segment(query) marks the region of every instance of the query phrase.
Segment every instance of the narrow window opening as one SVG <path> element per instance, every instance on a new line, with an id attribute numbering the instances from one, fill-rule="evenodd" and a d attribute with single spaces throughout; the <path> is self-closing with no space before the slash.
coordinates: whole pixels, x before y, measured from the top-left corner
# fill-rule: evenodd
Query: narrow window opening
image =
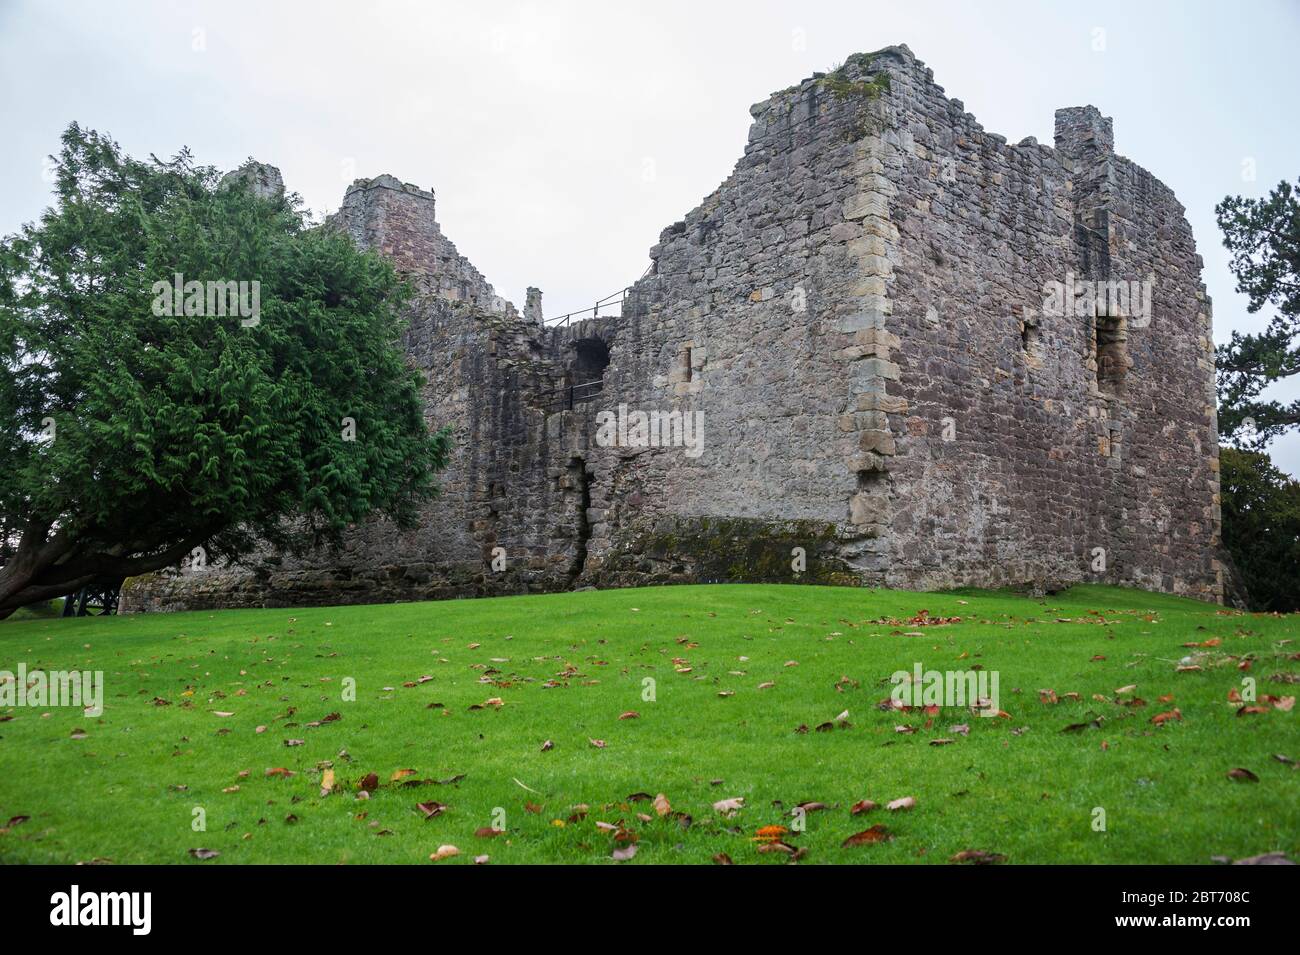
<path id="1" fill-rule="evenodd" d="M 1040 341 L 1040 329 L 1036 321 L 1026 318 L 1021 324 L 1021 340 L 1022 350 L 1028 354 L 1032 354 L 1036 352 Z"/>
<path id="2" fill-rule="evenodd" d="M 568 587 L 573 587 L 585 568 L 591 532 L 589 513 L 591 506 L 591 484 L 595 477 L 587 467 L 585 460 L 580 457 L 573 457 L 566 467 L 565 478 L 562 486 L 576 499 L 574 503 L 576 507 L 573 556 L 567 576 Z"/>
<path id="3" fill-rule="evenodd" d="M 1096 381 L 1098 390 L 1106 394 L 1121 396 L 1128 365 L 1126 320 L 1124 316 L 1097 315 L 1096 319 L 1093 345 L 1096 370 Z"/>

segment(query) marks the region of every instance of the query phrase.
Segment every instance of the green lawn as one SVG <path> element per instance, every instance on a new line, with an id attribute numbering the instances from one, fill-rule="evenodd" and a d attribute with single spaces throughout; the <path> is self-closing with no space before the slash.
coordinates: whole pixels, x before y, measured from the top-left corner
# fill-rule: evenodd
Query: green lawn
<path id="1" fill-rule="evenodd" d="M 64 601 L 62 597 L 54 600 L 39 603 L 19 608 L 8 620 L 15 622 L 33 619 L 46 619 L 60 617 Z"/>
<path id="2" fill-rule="evenodd" d="M 1016 862 L 1200 863 L 1279 850 L 1300 859 L 1300 773 L 1273 754 L 1300 760 L 1296 712 L 1284 709 L 1300 675 L 1300 618 L 1241 615 L 1184 599 L 1087 586 L 1044 600 L 978 592 L 933 594 L 796 586 L 731 585 L 676 587 L 396 605 L 13 621 L 0 624 L 0 669 L 100 669 L 106 674 L 105 710 L 96 720 L 73 708 L 0 708 L 0 821 L 27 815 L 0 830 L 0 862 L 221 863 L 425 863 L 441 845 L 457 845 L 461 855 L 436 864 L 539 862 L 608 862 L 620 842 L 597 822 L 621 824 L 639 848 L 631 864 L 710 861 L 721 852 L 739 864 L 787 862 L 786 851 L 758 851 L 760 826 L 795 827 L 794 805 L 819 802 L 783 840 L 807 862 L 945 862 L 962 850 L 983 850 Z M 887 712 L 891 673 L 919 662 L 930 669 L 998 671 L 1002 717 L 980 718 L 965 710 Z M 1239 715 L 1228 695 L 1254 677 L 1261 711 Z M 892 839 L 842 848 L 845 838 L 879 823 Z M 905 622 L 923 609 L 961 622 L 924 627 Z M 739 796 L 745 807 L 727 819 L 712 804 Z M 355 798 L 359 783 L 372 772 L 380 783 L 368 800 Z M 664 795 L 672 810 L 662 815 L 637 793 Z M 915 808 L 889 812 L 886 802 L 913 796 Z M 335 792 L 321 796 L 323 773 L 333 767 Z M 866 798 L 880 808 L 853 816 L 849 807 Z M 1252 771 L 1257 783 L 1227 777 L 1237 766 Z M 191 829 L 196 806 L 206 814 L 206 832 Z M 448 807 L 426 820 L 417 802 Z M 1153 716 L 1177 708 L 1182 718 L 1154 724 Z M 818 732 L 846 709 L 848 725 Z M 197 847 L 220 853 L 202 862 L 189 855 Z M 1098 806 L 1105 811 L 1106 831 L 1093 831 Z M 355 701 L 342 699 L 348 679 L 355 680 Z M 1188 654 L 1201 669 L 1176 672 Z M 654 700 L 643 699 L 646 678 L 654 680 Z"/>

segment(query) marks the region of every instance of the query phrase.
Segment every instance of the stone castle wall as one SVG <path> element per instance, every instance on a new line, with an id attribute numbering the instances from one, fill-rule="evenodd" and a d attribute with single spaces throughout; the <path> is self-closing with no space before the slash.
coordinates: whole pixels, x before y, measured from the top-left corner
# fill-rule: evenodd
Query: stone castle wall
<path id="1" fill-rule="evenodd" d="M 434 196 L 386 176 L 352 185 L 333 224 L 394 261 L 420 288 L 406 344 L 413 363 L 426 371 L 429 421 L 454 428 L 457 450 L 420 530 L 402 534 L 380 520 L 357 529 L 341 552 L 133 580 L 125 604 L 132 609 L 372 601 L 688 581 L 771 580 L 877 584 L 918 588 L 1105 581 L 1220 600 L 1217 452 L 1209 307 L 1189 226 L 1172 192 L 1114 150 L 1111 123 L 1091 106 L 1058 111 L 1055 146 L 1008 142 L 984 130 L 903 46 L 860 56 L 755 105 L 748 145 L 731 175 L 651 249 L 652 268 L 630 291 L 621 316 L 544 328 L 535 289 L 521 317 L 446 240 L 434 219 Z M 1046 284 L 1151 279 L 1151 317 L 1058 313 L 1045 305 Z M 619 410 L 700 416 L 701 448 L 612 446 L 600 423 Z"/>

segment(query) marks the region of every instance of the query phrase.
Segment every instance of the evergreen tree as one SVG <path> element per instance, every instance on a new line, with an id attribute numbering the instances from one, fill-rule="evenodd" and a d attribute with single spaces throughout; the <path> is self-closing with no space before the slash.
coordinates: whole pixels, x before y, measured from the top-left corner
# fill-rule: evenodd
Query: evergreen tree
<path id="1" fill-rule="evenodd" d="M 1274 467 L 1265 454 L 1222 447 L 1221 452 L 1221 493 L 1224 541 L 1244 581 L 1253 609 L 1286 612 L 1300 610 L 1300 483 Z"/>
<path id="2" fill-rule="evenodd" d="M 23 605 L 67 594 L 92 581 L 119 579 L 173 565 L 201 546 L 208 561 L 245 556 L 259 540 L 290 552 L 337 539 L 346 526 L 379 512 L 407 526 L 435 487 L 432 474 L 446 463 L 450 438 L 445 431 L 431 433 L 424 419 L 420 377 L 404 361 L 399 313 L 410 292 L 386 262 L 331 230 L 308 227 L 295 197 L 267 196 L 241 183 L 222 185 L 215 169 L 195 165 L 186 150 L 170 162 L 130 159 L 112 140 L 74 125 L 65 131 L 56 165 L 56 201 L 38 223 L 0 241 L 0 533 L 0 618 Z"/>
<path id="3" fill-rule="evenodd" d="M 1300 203 L 1291 184 L 1283 180 L 1264 200 L 1227 197 L 1215 208 L 1225 245 L 1232 254 L 1231 268 L 1237 279 L 1237 289 L 1249 296 L 1248 311 L 1256 313 L 1267 303 L 1278 309 L 1263 332 L 1252 334 L 1233 333 L 1229 342 L 1217 349 L 1220 434 L 1232 435 L 1243 445 L 1259 448 L 1273 438 L 1300 423 L 1300 399 L 1284 404 L 1276 400 L 1263 400 L 1260 395 L 1268 386 L 1300 374 Z"/>

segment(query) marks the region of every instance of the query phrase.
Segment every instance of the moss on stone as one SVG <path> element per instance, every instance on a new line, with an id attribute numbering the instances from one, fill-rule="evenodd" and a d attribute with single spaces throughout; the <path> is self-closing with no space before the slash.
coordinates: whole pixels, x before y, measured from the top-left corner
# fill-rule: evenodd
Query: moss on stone
<path id="1" fill-rule="evenodd" d="M 615 566 L 630 558 L 647 565 L 670 565 L 654 575 L 664 583 L 679 577 L 702 581 L 749 582 L 793 582 L 818 584 L 857 585 L 858 579 L 835 551 L 840 536 L 836 523 L 806 520 L 775 521 L 747 518 L 674 518 L 639 536 L 611 561 Z M 804 548 L 807 568 L 796 575 L 792 567 L 794 547 Z"/>
<path id="2" fill-rule="evenodd" d="M 881 72 L 869 80 L 851 80 L 842 69 L 826 76 L 821 81 L 822 87 L 839 99 L 860 98 L 873 101 L 890 88 L 888 73 Z"/>
<path id="3" fill-rule="evenodd" d="M 878 119 L 872 114 L 871 107 L 890 86 L 889 73 L 882 71 L 867 79 L 852 78 L 869 69 L 874 54 L 855 54 L 844 64 L 818 80 L 818 85 L 840 101 L 855 104 L 855 119 L 846 132 L 845 139 L 851 142 L 863 138 L 873 132 L 879 124 Z"/>

